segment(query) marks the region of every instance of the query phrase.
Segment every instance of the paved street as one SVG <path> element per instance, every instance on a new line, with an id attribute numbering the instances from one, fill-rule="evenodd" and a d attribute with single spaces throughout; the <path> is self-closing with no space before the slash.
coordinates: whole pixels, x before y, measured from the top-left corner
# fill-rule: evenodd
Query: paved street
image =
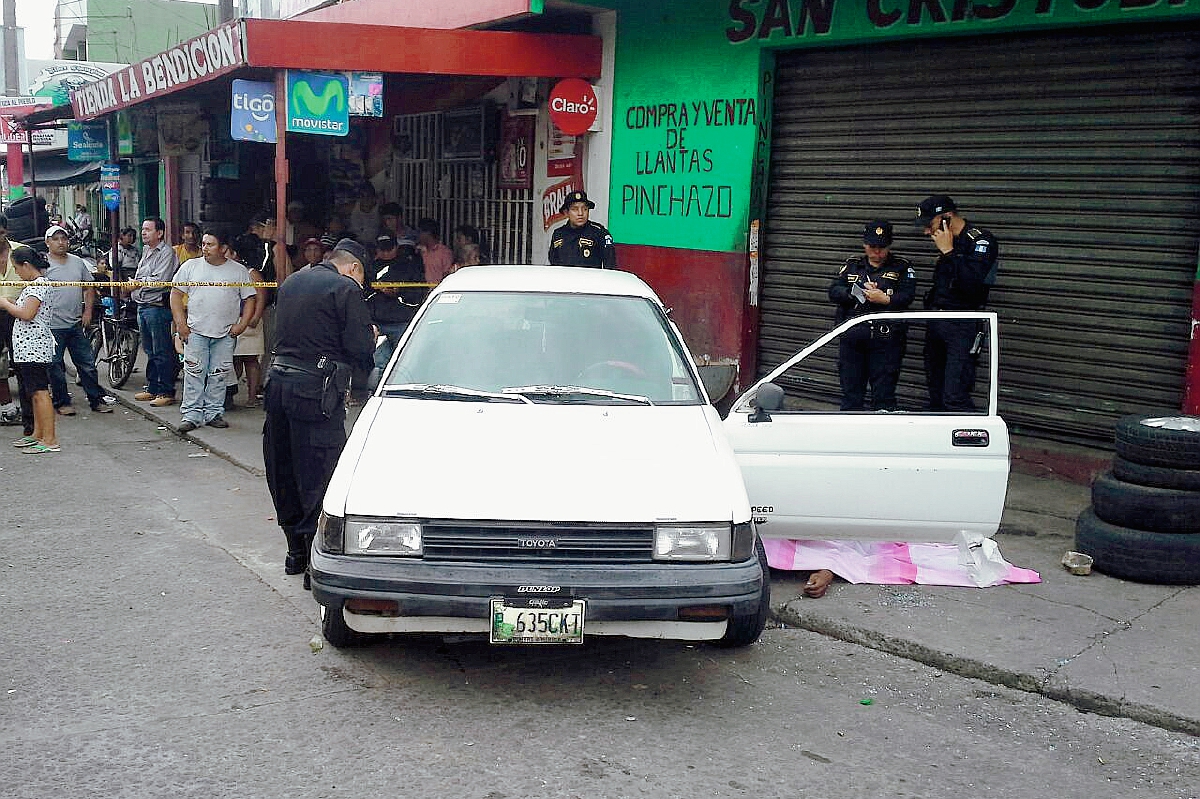
<path id="1" fill-rule="evenodd" d="M 796 797 L 1048 795 L 1059 797 L 1200 797 L 1200 739 L 1128 719 L 1090 715 L 1038 695 L 948 673 L 917 662 L 795 628 L 772 627 L 756 646 L 736 652 L 683 644 L 597 639 L 579 648 L 497 649 L 470 639 L 391 639 L 352 653 L 309 645 L 318 632 L 317 607 L 295 578 L 282 575 L 282 545 L 263 480 L 124 407 L 113 414 L 60 420 L 63 453 L 29 457 L 6 445 L 0 448 L 0 481 L 7 499 L 0 526 L 0 601 L 8 620 L 0 629 L 4 692 L 0 699 L 0 795 L 7 797 L 480 797 Z M 240 410 L 229 417 L 236 428 L 252 426 L 261 416 Z"/>

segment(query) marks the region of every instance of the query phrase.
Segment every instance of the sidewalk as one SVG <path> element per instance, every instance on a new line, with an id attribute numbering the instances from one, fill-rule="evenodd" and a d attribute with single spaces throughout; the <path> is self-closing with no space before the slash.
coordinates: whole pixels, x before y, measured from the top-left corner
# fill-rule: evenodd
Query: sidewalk
<path id="1" fill-rule="evenodd" d="M 924 586 L 851 585 L 837 580 L 821 600 L 804 598 L 803 580 L 786 572 L 773 573 L 772 605 L 777 621 L 915 660 L 949 672 L 1039 694 L 1092 712 L 1123 717 L 1200 736 L 1200 634 L 1200 587 L 1160 586 L 1128 582 L 1098 574 L 1072 576 L 1059 564 L 1063 553 L 1072 548 L 1075 516 L 1090 503 L 1086 475 L 1105 462 L 1106 455 L 1089 450 L 1037 452 L 1038 447 L 1015 448 L 1014 463 L 1002 526 L 996 538 L 1004 557 L 1015 565 L 1039 571 L 1043 583 L 979 589 Z M 239 407 L 227 414 L 229 429 L 200 428 L 182 436 L 258 476 L 264 475 L 261 444 L 262 410 Z M 134 374 L 128 390 L 111 392 L 126 406 L 175 431 L 181 421 L 178 405 L 157 408 L 132 400 L 140 375 Z"/>

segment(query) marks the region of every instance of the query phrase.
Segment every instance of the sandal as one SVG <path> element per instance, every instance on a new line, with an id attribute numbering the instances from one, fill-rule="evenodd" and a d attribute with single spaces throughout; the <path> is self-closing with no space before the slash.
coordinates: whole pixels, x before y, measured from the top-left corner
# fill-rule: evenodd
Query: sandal
<path id="1" fill-rule="evenodd" d="M 14 447 L 20 448 L 29 447 L 34 445 L 40 443 L 37 439 L 31 436 L 23 436 L 11 442 Z"/>
<path id="2" fill-rule="evenodd" d="M 46 445 L 39 442 L 21 449 L 21 452 L 27 454 L 37 454 L 51 452 L 60 452 L 62 448 L 58 445 Z"/>
<path id="3" fill-rule="evenodd" d="M 58 414 L 64 416 L 72 416 L 76 415 L 76 412 L 71 405 L 64 405 L 56 409 Z"/>

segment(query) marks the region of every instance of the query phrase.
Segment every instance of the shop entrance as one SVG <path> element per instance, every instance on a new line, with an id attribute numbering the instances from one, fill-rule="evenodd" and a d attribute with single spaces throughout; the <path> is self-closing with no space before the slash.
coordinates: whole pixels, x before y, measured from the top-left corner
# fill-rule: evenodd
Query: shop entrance
<path id="1" fill-rule="evenodd" d="M 396 116 L 393 140 L 393 188 L 407 223 L 414 225 L 422 216 L 436 219 L 441 223 L 444 240 L 449 242 L 457 225 L 469 224 L 480 230 L 482 248 L 490 263 L 532 264 L 532 232 L 534 201 L 532 190 L 498 189 L 498 166 L 495 158 L 476 158 L 465 152 L 448 153 L 442 145 L 444 113 L 433 112 Z"/>
<path id="2" fill-rule="evenodd" d="M 1145 408 L 1180 408 L 1189 339 L 1189 319 L 1200 234 L 1200 112 L 1194 89 L 1200 77 L 1200 34 L 1195 24 L 1169 26 L 902 42 L 834 50 L 780 52 L 776 72 L 768 210 L 764 237 L 758 369 L 762 375 L 832 326 L 833 310 L 825 291 L 845 258 L 861 253 L 862 224 L 879 215 L 896 224 L 894 251 L 915 261 L 919 295 L 930 286 L 934 249 L 911 225 L 918 200 L 933 193 L 950 194 L 968 220 L 992 230 L 1001 244 L 1001 268 L 989 308 L 1000 315 L 1000 412 L 1015 432 L 1090 445 L 1110 445 L 1114 418 Z M 920 342 L 910 342 L 906 358 L 921 360 Z"/>

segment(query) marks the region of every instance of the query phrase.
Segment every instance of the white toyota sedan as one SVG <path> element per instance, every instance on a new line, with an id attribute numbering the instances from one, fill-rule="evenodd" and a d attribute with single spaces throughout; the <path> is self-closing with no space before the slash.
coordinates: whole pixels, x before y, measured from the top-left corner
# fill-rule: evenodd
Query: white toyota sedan
<path id="1" fill-rule="evenodd" d="M 769 613 L 769 576 L 738 465 L 681 337 L 655 293 L 631 273 L 583 268 L 492 266 L 467 268 L 448 277 L 431 293 L 399 345 L 374 395 L 362 409 L 328 489 L 310 564 L 312 593 L 322 607 L 324 637 L 334 646 L 350 646 L 381 632 L 479 633 L 498 645 L 581 643 L 586 636 L 605 635 L 708 641 L 740 647 L 757 641 Z"/>

